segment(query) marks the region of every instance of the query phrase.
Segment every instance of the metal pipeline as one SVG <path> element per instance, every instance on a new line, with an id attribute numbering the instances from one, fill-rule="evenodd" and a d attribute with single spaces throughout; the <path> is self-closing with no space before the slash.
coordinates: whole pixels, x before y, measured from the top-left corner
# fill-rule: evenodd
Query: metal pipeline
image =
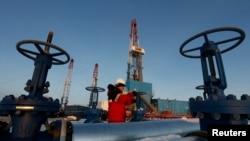
<path id="1" fill-rule="evenodd" d="M 74 130 L 73 137 L 73 141 L 94 141 L 92 140 L 99 141 L 116 141 L 135 140 L 148 137 L 165 136 L 163 135 L 176 134 L 184 135 L 187 133 L 194 131 L 198 131 L 200 127 L 198 119 L 174 119 L 172 120 L 153 120 L 138 122 L 115 123 L 92 123 L 76 122 L 72 122 Z"/>

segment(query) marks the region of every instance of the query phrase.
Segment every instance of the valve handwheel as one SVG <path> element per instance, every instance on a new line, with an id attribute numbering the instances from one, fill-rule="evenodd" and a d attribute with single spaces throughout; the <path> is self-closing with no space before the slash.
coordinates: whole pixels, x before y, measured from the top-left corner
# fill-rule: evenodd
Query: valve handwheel
<path id="1" fill-rule="evenodd" d="M 204 85 L 200 85 L 198 86 L 194 87 L 198 90 L 204 90 Z"/>
<path id="2" fill-rule="evenodd" d="M 52 60 L 52 64 L 59 65 L 68 63 L 70 59 L 70 57 L 68 53 L 59 47 L 48 42 L 39 41 L 35 40 L 21 40 L 23 41 L 19 41 L 16 46 L 17 50 L 23 55 L 33 60 L 35 60 L 36 56 L 39 55 L 47 55 L 51 56 Z M 24 44 L 32 44 L 36 47 L 37 51 L 30 50 L 22 48 L 22 47 L 20 46 Z M 63 55 L 66 56 L 66 60 L 60 60 L 62 59 L 58 57 Z M 49 51 L 49 49 L 54 49 L 55 51 L 53 52 Z M 44 46 L 44 50 L 43 48 L 42 46 Z M 59 58 L 56 58 L 57 57 Z"/>
<path id="3" fill-rule="evenodd" d="M 102 92 L 106 90 L 105 89 L 100 87 L 95 87 L 89 86 L 91 87 L 86 87 L 86 90 L 91 91 L 93 91 L 95 88 L 98 92 Z"/>
<path id="4" fill-rule="evenodd" d="M 197 39 L 203 37 L 205 41 L 205 43 L 209 43 L 211 41 L 208 39 L 208 35 L 214 33 L 226 31 L 230 31 L 239 33 L 241 35 L 239 36 L 216 42 L 215 42 L 212 44 L 219 45 L 227 43 L 234 41 L 236 41 L 236 43 L 235 43 L 229 47 L 220 51 L 222 53 L 224 53 L 231 50 L 239 45 L 245 38 L 245 32 L 242 30 L 238 28 L 234 27 L 219 27 L 221 28 L 217 28 L 205 31 L 193 36 L 185 41 L 181 46 L 180 49 L 180 53 L 184 56 L 190 58 L 200 58 L 201 56 L 202 55 L 198 55 L 186 54 L 190 52 L 199 51 L 202 47 L 203 46 L 193 48 L 191 49 L 184 50 L 184 47 L 192 41 Z"/>

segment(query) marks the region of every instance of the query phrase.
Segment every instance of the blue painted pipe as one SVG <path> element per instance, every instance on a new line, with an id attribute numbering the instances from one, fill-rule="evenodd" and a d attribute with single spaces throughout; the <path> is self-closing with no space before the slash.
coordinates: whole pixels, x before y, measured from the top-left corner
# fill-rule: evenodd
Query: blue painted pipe
<path id="1" fill-rule="evenodd" d="M 174 119 L 172 120 L 157 120 L 137 122 L 115 123 L 99 123 L 91 124 L 93 123 L 76 122 L 72 122 L 73 124 L 73 141 L 94 141 L 92 140 L 99 141 L 109 141 L 134 140 L 143 138 L 150 137 L 162 136 L 172 134 L 181 134 L 183 135 L 191 132 L 201 130 L 198 128 L 200 128 L 198 119 Z"/>

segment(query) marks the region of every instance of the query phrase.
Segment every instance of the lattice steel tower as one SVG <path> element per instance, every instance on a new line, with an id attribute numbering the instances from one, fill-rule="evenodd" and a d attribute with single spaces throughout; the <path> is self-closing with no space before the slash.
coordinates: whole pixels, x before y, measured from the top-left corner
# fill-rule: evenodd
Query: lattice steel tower
<path id="1" fill-rule="evenodd" d="M 72 59 L 71 58 L 68 68 L 68 70 L 64 86 L 63 94 L 61 100 L 61 110 L 65 110 L 64 109 L 67 105 L 68 104 L 68 100 L 70 89 L 71 81 L 72 77 L 73 67 L 74 60 Z"/>
<path id="2" fill-rule="evenodd" d="M 139 46 L 139 39 L 137 29 L 137 24 L 136 19 L 133 19 L 131 23 L 130 39 L 129 48 L 129 52 L 128 67 L 127 76 L 127 80 L 134 80 L 142 82 L 143 81 L 142 68 L 142 55 L 146 54 L 145 53 L 144 49 Z"/>

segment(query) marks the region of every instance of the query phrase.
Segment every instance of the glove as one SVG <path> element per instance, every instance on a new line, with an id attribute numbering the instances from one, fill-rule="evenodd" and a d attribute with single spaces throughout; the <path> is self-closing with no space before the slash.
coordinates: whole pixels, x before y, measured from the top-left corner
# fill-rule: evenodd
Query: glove
<path id="1" fill-rule="evenodd" d="M 133 99 L 132 103 L 136 103 L 136 99 Z"/>
<path id="2" fill-rule="evenodd" d="M 116 87 L 112 84 L 108 84 L 107 88 L 109 89 L 107 90 L 112 90 Z"/>
<path id="3" fill-rule="evenodd" d="M 132 91 L 132 93 L 135 97 L 138 93 L 136 91 Z"/>

